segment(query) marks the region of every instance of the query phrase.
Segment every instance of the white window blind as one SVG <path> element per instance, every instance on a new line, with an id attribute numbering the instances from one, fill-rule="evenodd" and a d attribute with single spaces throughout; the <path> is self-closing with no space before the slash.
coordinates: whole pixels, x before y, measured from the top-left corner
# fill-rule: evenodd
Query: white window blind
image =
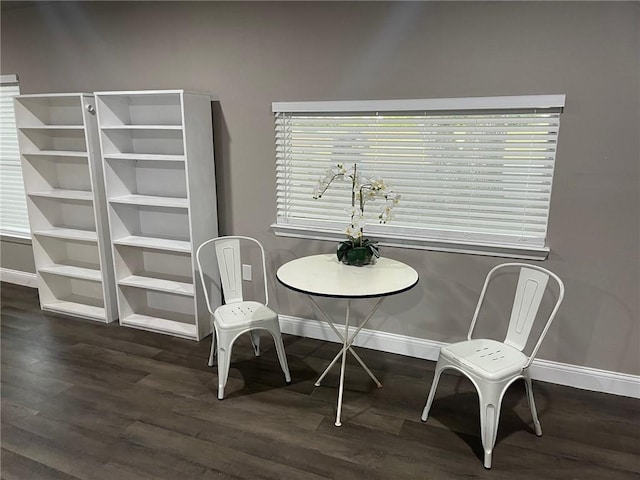
<path id="1" fill-rule="evenodd" d="M 474 250 L 504 252 L 524 250 L 547 253 L 546 237 L 560 117 L 565 95 L 536 95 L 530 96 L 419 100 L 348 102 L 274 102 L 276 138 L 277 214 L 276 233 L 292 235 L 314 232 L 342 233 L 349 222 L 350 182 L 334 183 L 320 199 L 312 199 L 313 187 L 326 170 L 339 163 L 349 166 L 355 163 L 363 176 L 384 179 L 401 197 L 390 222 L 379 225 L 375 206 L 369 212 L 365 234 L 391 244 L 415 245 L 426 248 Z"/>
<path id="2" fill-rule="evenodd" d="M 0 232 L 4 235 L 23 237 L 30 237 L 30 233 L 18 145 L 13 98 L 20 94 L 17 75 L 0 75 Z"/>

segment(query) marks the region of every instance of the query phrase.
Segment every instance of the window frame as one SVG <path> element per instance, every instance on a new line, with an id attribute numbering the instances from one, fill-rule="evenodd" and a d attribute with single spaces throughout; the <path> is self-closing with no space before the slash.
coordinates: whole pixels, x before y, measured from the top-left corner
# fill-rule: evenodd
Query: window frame
<path id="1" fill-rule="evenodd" d="M 13 113 L 13 124 L 7 128 L 13 129 L 15 137 L 11 138 L 9 144 L 15 146 L 15 148 L 7 148 L 8 152 L 0 147 L 0 166 L 3 166 L 3 156 L 8 154 L 12 157 L 8 159 L 12 168 L 18 167 L 18 172 L 11 175 L 10 180 L 21 183 L 24 197 L 24 211 L 26 229 L 6 227 L 0 223 L 0 239 L 20 243 L 30 244 L 32 238 L 29 221 L 26 202 L 26 194 L 24 191 L 24 184 L 22 176 L 22 169 L 21 158 L 18 146 L 18 142 L 14 103 L 14 97 L 20 95 L 18 75 L 12 74 L 4 74 L 0 76 L 0 89 L 2 89 L 2 96 L 5 96 L 4 88 L 17 87 L 17 92 L 11 92 L 10 100 L 3 98 L 2 108 L 9 108 L 9 104 Z M 1 190 L 7 177 L 5 169 L 0 178 L 0 188 Z M 4 200 L 3 199 L 0 191 L 0 201 Z M 4 117 L 5 112 L 1 112 Z M 2 141 L 7 141 L 5 137 Z"/>
<path id="2" fill-rule="evenodd" d="M 555 95 L 535 95 L 488 97 L 424 99 L 355 101 L 285 102 L 273 102 L 272 111 L 277 120 L 278 114 L 352 114 L 378 112 L 443 112 L 465 115 L 471 112 L 481 113 L 486 111 L 505 113 L 526 110 L 534 111 L 541 110 L 553 111 L 559 115 L 563 110 L 565 103 L 565 94 Z M 386 232 L 365 231 L 365 235 L 383 246 L 387 246 L 484 255 L 535 260 L 542 260 L 548 257 L 550 249 L 548 242 L 548 224 L 550 213 L 550 204 L 546 208 L 544 239 L 544 246 L 536 245 L 522 245 L 482 241 L 477 239 L 471 241 L 438 237 L 416 236 L 403 232 L 403 227 L 393 227 L 393 220 L 385 226 Z M 311 219 L 306 226 L 281 223 L 278 216 L 271 226 L 275 234 L 279 236 L 323 240 L 339 241 L 344 239 L 344 233 L 318 225 L 314 225 Z M 548 198 L 550 202 L 556 151 L 554 149 Z M 278 145 L 276 145 L 276 169 L 284 160 L 279 158 Z M 276 125 L 276 137 L 279 129 Z M 401 194 L 402 190 L 395 188 Z M 397 208 L 401 208 L 402 201 Z"/>

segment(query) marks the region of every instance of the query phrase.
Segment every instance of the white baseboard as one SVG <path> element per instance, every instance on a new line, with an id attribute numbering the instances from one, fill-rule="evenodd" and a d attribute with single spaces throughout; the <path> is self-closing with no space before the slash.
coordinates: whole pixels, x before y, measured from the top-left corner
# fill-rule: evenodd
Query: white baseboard
<path id="1" fill-rule="evenodd" d="M 0 281 L 34 288 L 37 288 L 37 277 L 35 273 L 31 273 L 27 272 L 9 269 L 0 267 Z"/>
<path id="2" fill-rule="evenodd" d="M 588 390 L 636 398 L 640 398 L 640 376 L 633 375 L 598 369 L 539 359 L 535 359 L 531 367 L 531 374 L 532 378 L 552 383 Z"/>
<path id="3" fill-rule="evenodd" d="M 535 359 L 531 368 L 532 379 L 588 390 L 636 398 L 640 398 L 640 377 L 632 375 L 544 360 Z M 436 361 L 440 349 L 446 343 L 367 329 L 362 329 L 355 340 L 354 345 L 366 348 L 418 358 Z M 282 333 L 334 342 L 339 342 L 338 338 L 326 323 L 315 320 L 309 320 L 291 316 L 279 315 Z M 340 330 L 342 326 L 335 325 Z"/>

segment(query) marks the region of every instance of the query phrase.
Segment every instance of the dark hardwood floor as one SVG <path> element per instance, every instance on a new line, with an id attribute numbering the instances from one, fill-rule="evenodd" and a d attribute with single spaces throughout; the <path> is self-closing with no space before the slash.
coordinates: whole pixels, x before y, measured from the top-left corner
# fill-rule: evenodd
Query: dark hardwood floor
<path id="1" fill-rule="evenodd" d="M 334 427 L 338 372 L 335 368 L 322 387 L 314 387 L 314 380 L 340 347 L 335 344 L 290 336 L 284 336 L 293 383 L 286 385 L 270 339 L 264 337 L 262 357 L 254 358 L 248 338 L 239 340 L 235 348 L 225 401 L 216 399 L 216 370 L 206 367 L 210 338 L 198 343 L 113 325 L 104 325 L 40 312 L 35 290 L 2 283 L 1 358 L 2 431 L 1 478 L 6 479 L 328 479 L 606 479 L 640 478 L 640 401 L 537 382 L 533 383 L 544 434 L 540 439 L 534 435 L 522 383 L 512 386 L 504 401 L 492 471 L 483 469 L 477 397 L 468 381 L 452 375 L 443 375 L 429 421 L 423 424 L 419 419 L 433 375 L 434 362 L 358 349 L 385 387 L 378 390 L 361 368 L 349 358 L 342 428 Z"/>

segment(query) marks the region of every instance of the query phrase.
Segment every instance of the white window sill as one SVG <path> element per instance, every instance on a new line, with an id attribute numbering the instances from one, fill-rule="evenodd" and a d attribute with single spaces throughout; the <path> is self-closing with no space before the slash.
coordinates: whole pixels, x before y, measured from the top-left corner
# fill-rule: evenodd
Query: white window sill
<path id="1" fill-rule="evenodd" d="M 31 245 L 32 243 L 31 235 L 30 234 L 10 232 L 4 232 L 0 231 L 0 241 L 12 243 Z"/>
<path id="2" fill-rule="evenodd" d="M 541 248 L 506 246 L 448 241 L 429 239 L 385 236 L 373 234 L 366 236 L 382 246 L 416 249 L 465 254 L 473 254 L 509 258 L 531 260 L 545 260 L 549 253 L 549 247 Z M 297 226 L 272 224 L 271 226 L 276 236 L 332 241 L 337 243 L 345 239 L 344 235 L 331 231 L 325 231 Z"/>

